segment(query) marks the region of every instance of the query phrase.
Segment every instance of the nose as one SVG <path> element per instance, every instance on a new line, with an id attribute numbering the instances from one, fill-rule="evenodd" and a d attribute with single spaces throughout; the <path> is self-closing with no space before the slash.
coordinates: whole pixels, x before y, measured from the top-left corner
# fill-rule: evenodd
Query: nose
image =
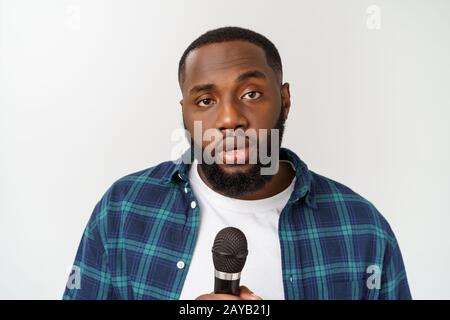
<path id="1" fill-rule="evenodd" d="M 248 121 L 243 113 L 242 106 L 236 101 L 231 100 L 222 103 L 219 107 L 215 127 L 219 130 L 225 133 L 225 130 L 230 129 L 236 130 L 239 129 L 245 130 L 248 126 Z"/>

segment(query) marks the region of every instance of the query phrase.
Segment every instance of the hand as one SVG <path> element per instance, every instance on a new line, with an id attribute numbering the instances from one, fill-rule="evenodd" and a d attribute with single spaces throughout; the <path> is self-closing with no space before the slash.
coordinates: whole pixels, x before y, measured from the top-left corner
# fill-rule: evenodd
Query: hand
<path id="1" fill-rule="evenodd" d="M 195 299 L 198 300 L 263 300 L 262 298 L 256 295 L 245 286 L 240 286 L 240 291 L 239 296 L 232 295 L 228 294 L 215 294 L 213 293 L 200 295 L 200 296 Z"/>

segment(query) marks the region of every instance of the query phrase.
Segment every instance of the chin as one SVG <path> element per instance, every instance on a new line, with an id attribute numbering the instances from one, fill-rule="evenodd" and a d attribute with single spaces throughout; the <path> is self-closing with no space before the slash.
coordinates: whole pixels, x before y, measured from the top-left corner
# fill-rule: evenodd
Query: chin
<path id="1" fill-rule="evenodd" d="M 256 165 L 254 164 L 218 164 L 218 167 L 224 172 L 229 174 L 240 173 L 247 173 Z"/>

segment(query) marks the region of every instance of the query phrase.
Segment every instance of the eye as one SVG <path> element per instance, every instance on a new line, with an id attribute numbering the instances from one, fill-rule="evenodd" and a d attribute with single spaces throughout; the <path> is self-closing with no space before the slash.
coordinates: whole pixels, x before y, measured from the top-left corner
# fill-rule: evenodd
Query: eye
<path id="1" fill-rule="evenodd" d="M 201 107 L 207 107 L 213 104 L 213 100 L 210 98 L 204 98 L 206 99 L 202 99 L 197 102 L 197 105 Z"/>
<path id="2" fill-rule="evenodd" d="M 247 96 L 251 100 L 258 99 L 262 94 L 261 92 L 255 91 L 250 91 L 243 95 L 243 97 Z"/>

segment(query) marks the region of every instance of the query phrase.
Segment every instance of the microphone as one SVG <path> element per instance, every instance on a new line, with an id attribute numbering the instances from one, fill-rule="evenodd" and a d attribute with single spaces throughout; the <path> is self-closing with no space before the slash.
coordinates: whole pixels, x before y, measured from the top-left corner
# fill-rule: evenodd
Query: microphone
<path id="1" fill-rule="evenodd" d="M 242 231 L 233 227 L 227 227 L 218 232 L 215 238 L 212 250 L 212 254 L 215 271 L 214 294 L 230 294 L 239 296 L 239 285 L 241 272 L 245 264 L 248 252 L 247 247 L 247 239 Z"/>

